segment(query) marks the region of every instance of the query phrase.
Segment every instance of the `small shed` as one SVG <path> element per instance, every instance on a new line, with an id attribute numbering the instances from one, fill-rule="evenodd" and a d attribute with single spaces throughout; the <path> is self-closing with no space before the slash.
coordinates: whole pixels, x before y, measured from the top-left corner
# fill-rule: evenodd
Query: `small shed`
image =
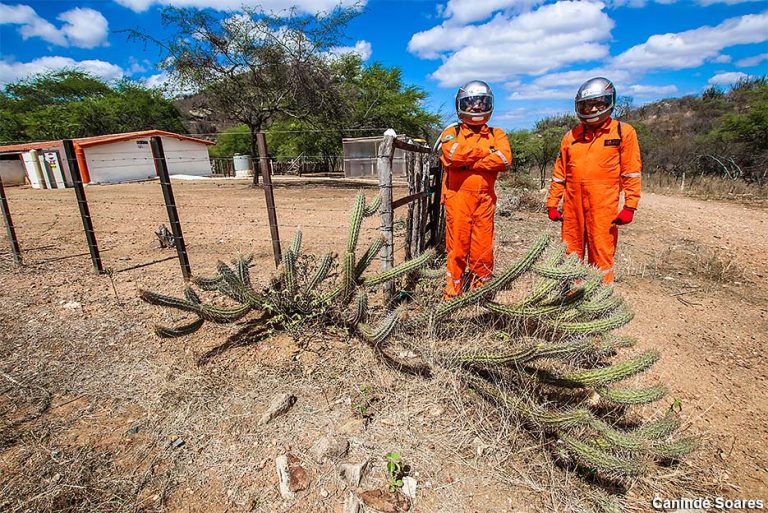
<path id="1" fill-rule="evenodd" d="M 377 169 L 378 149 L 383 140 L 383 136 L 379 136 L 348 138 L 342 138 L 344 163 L 344 174 L 345 178 L 361 177 L 374 177 L 378 175 Z M 395 149 L 392 166 L 392 173 L 393 177 L 406 177 L 405 152 L 400 149 Z"/>
<path id="2" fill-rule="evenodd" d="M 151 136 L 161 136 L 169 173 L 199 176 L 208 176 L 212 173 L 207 148 L 213 142 L 184 135 L 158 130 L 142 131 L 72 139 L 83 183 L 92 184 L 118 183 L 156 178 L 156 173 L 150 143 Z M 62 188 L 72 185 L 72 177 L 66 159 L 62 140 L 0 146 L 0 161 L 9 162 L 15 160 L 15 164 L 7 164 L 18 169 L 19 161 L 30 184 L 35 188 Z"/>

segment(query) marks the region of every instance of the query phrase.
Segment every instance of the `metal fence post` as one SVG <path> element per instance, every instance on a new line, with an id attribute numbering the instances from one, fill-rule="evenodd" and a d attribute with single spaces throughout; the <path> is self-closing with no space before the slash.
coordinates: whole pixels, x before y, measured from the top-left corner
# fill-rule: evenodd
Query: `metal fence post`
<path id="1" fill-rule="evenodd" d="M 0 178 L 0 209 L 2 213 L 7 234 L 11 247 L 15 264 L 20 266 L 22 263 L 22 258 L 20 249 L 11 216 L 1 176 Z"/>
<path id="2" fill-rule="evenodd" d="M 87 200 L 74 147 L 72 140 L 63 140 L 63 144 L 71 176 L 86 237 L 93 266 L 98 273 L 104 273 L 103 267 L 94 230 Z"/>
<path id="3" fill-rule="evenodd" d="M 185 280 L 190 279 L 192 274 L 181 226 L 175 202 L 164 153 L 162 141 L 160 136 L 151 136 L 150 143 L 156 170 L 159 177 L 170 224 L 183 276 Z"/>
<path id="4" fill-rule="evenodd" d="M 392 160 L 394 152 L 394 140 L 395 136 L 385 133 L 383 140 L 378 149 L 377 167 L 380 193 L 382 198 L 380 213 L 381 224 L 380 229 L 385 241 L 380 253 L 381 266 L 382 272 L 391 269 L 394 263 L 393 244 L 392 169 Z M 385 301 L 389 301 L 394 295 L 394 281 L 391 280 L 384 284 Z"/>
<path id="5" fill-rule="evenodd" d="M 260 167 L 264 185 L 264 190 L 269 221 L 275 264 L 278 267 L 282 259 L 277 217 L 274 198 L 274 194 L 269 167 L 265 134 L 262 132 L 257 132 L 257 141 L 260 160 Z"/>

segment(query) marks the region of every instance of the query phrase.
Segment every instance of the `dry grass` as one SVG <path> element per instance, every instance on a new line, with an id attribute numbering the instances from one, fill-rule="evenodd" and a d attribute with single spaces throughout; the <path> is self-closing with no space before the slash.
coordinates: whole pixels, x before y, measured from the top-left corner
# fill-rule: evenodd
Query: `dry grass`
<path id="1" fill-rule="evenodd" d="M 651 254 L 649 259 L 626 261 L 622 262 L 618 269 L 617 276 L 621 278 L 632 276 L 647 277 L 659 279 L 698 278 L 714 284 L 731 283 L 740 284 L 749 280 L 745 270 L 730 252 L 726 250 L 703 245 L 689 239 L 681 239 L 669 244 L 662 252 Z"/>
<path id="2" fill-rule="evenodd" d="M 642 186 L 645 191 L 669 195 L 684 195 L 702 199 L 711 199 L 735 201 L 758 206 L 768 206 L 768 185 L 760 186 L 756 184 L 750 184 L 742 180 L 732 180 L 717 176 L 706 175 L 702 176 L 698 175 L 679 177 L 666 173 L 644 173 Z"/>

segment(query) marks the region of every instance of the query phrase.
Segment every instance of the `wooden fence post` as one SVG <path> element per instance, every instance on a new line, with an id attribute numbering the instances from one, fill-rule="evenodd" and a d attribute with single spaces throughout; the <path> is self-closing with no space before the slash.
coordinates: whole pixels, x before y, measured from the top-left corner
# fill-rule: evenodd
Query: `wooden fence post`
<path id="1" fill-rule="evenodd" d="M 393 239 L 392 175 L 392 161 L 394 150 L 394 140 L 395 136 L 388 131 L 384 135 L 383 140 L 378 149 L 377 169 L 378 173 L 380 194 L 382 198 L 380 213 L 381 224 L 380 229 L 384 238 L 384 244 L 380 252 L 381 267 L 382 271 L 390 270 L 394 264 Z M 389 302 L 394 295 L 394 281 L 390 281 L 384 284 L 385 301 Z"/>
<path id="2" fill-rule="evenodd" d="M 71 176 L 86 237 L 93 266 L 98 273 L 104 273 L 97 242 L 90 214 L 86 196 L 74 147 L 72 140 L 63 140 L 63 144 Z"/>
<path id="3" fill-rule="evenodd" d="M 280 240 L 273 188 L 271 178 L 267 153 L 267 146 L 264 132 L 257 132 L 257 141 L 259 154 L 260 168 L 263 181 L 271 235 L 275 264 L 278 267 L 282 259 Z"/>
<path id="4" fill-rule="evenodd" d="M 189 280 L 192 274 L 186 249 L 180 221 L 178 215 L 163 148 L 162 141 L 160 136 L 151 136 L 150 143 L 156 171 L 159 177 L 161 186 L 175 244 L 183 276 L 185 280 Z"/>
<path id="5" fill-rule="evenodd" d="M 13 254 L 14 262 L 17 266 L 22 264 L 22 258 L 20 249 L 16 235 L 7 200 L 1 176 L 0 178 L 0 209 L 2 213 L 7 234 Z"/>

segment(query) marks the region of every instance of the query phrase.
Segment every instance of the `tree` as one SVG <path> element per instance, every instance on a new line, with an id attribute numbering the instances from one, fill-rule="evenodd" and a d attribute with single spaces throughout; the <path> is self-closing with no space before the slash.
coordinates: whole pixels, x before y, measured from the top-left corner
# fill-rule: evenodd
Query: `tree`
<path id="1" fill-rule="evenodd" d="M 540 179 L 540 187 L 544 188 L 546 181 L 546 173 L 553 165 L 558 155 L 561 141 L 564 134 L 574 126 L 578 125 L 578 120 L 573 115 L 567 114 L 566 115 L 554 116 L 548 117 L 540 120 L 536 123 L 532 140 L 529 150 L 530 158 L 539 171 Z"/>
<path id="2" fill-rule="evenodd" d="M 336 98 L 336 102 L 324 109 L 314 111 L 302 120 L 283 116 L 277 119 L 268 134 L 270 149 L 279 146 L 278 154 L 294 156 L 300 154 L 322 157 L 331 169 L 336 169 L 338 157 L 341 153 L 341 140 L 345 137 L 380 135 L 385 128 L 393 128 L 399 133 L 427 139 L 440 122 L 439 116 L 426 111 L 421 105 L 428 94 L 418 87 L 404 84 L 401 71 L 398 67 L 388 68 L 377 62 L 367 67 L 357 55 L 345 55 L 330 61 L 331 86 L 334 90 L 329 96 Z"/>
<path id="3" fill-rule="evenodd" d="M 164 98 L 160 91 L 126 80 L 110 85 L 98 78 L 78 70 L 64 69 L 37 75 L 6 85 L 0 93 L 0 140 L 9 141 L 40 140 L 90 136 L 153 129 L 160 129 L 182 133 L 186 132 L 179 112 L 168 99 Z"/>
<path id="4" fill-rule="evenodd" d="M 328 13 L 302 14 L 293 9 L 282 15 L 269 14 L 263 10 L 244 7 L 242 14 L 221 18 L 209 11 L 169 7 L 162 10 L 162 24 L 176 30 L 167 40 L 160 40 L 148 33 L 135 30 L 129 31 L 131 37 L 158 45 L 165 54 L 164 66 L 182 87 L 204 93 L 213 107 L 226 114 L 229 119 L 244 124 L 251 132 L 251 155 L 258 155 L 256 134 L 264 130 L 279 116 L 305 118 L 308 112 L 329 108 L 333 103 L 327 62 L 324 57 L 341 40 L 341 30 L 359 11 L 355 8 L 337 8 Z"/>

